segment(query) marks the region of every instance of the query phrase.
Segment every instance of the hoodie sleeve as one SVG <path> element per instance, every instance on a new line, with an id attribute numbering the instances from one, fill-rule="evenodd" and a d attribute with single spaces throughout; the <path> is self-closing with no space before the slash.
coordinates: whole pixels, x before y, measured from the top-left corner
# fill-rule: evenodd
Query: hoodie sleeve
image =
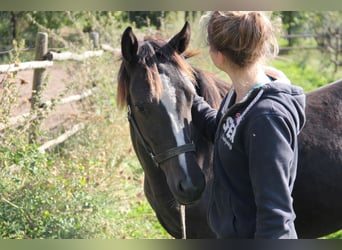
<path id="1" fill-rule="evenodd" d="M 257 208 L 256 221 L 256 229 L 255 238 L 297 238 L 296 232 L 294 226 L 295 213 L 293 207 L 291 194 L 296 172 L 297 159 L 296 152 L 297 149 L 295 145 L 296 140 L 293 128 L 295 125 L 290 123 L 286 118 L 276 114 L 260 115 L 253 120 L 246 134 L 249 156 L 249 166 L 250 176 L 255 198 L 255 203 Z"/>
<path id="2" fill-rule="evenodd" d="M 196 94 L 193 103 L 191 113 L 192 111 L 192 116 L 193 122 L 196 128 L 199 130 L 200 134 L 203 134 L 209 141 L 213 142 L 214 140 L 215 135 L 217 127 L 217 120 L 216 118 L 217 114 L 217 110 L 213 109 L 204 99 L 204 98 L 197 95 Z"/>

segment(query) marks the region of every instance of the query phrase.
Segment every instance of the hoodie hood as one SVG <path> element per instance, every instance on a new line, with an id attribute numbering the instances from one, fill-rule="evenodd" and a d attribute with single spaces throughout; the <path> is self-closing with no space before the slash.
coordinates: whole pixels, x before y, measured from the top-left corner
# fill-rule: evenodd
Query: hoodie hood
<path id="1" fill-rule="evenodd" d="M 220 125 L 224 121 L 226 117 L 240 115 L 236 125 L 243 121 L 246 115 L 252 110 L 256 103 L 264 107 L 265 112 L 269 112 L 270 101 L 279 103 L 278 108 L 282 109 L 285 112 L 290 114 L 295 126 L 297 135 L 301 130 L 306 122 L 305 109 L 306 97 L 301 87 L 278 81 L 273 81 L 253 90 L 248 97 L 241 102 L 233 104 L 236 96 L 234 88 L 232 88 L 223 101 L 217 117 Z M 216 137 L 218 134 L 217 130 Z"/>
<path id="2" fill-rule="evenodd" d="M 263 91 L 263 95 L 259 98 L 264 99 L 270 99 L 275 101 L 281 104 L 291 115 L 296 125 L 297 133 L 299 133 L 303 127 L 305 123 L 305 109 L 306 97 L 304 93 L 302 88 L 297 86 L 283 83 L 281 82 L 275 81 L 264 85 L 260 91 Z"/>

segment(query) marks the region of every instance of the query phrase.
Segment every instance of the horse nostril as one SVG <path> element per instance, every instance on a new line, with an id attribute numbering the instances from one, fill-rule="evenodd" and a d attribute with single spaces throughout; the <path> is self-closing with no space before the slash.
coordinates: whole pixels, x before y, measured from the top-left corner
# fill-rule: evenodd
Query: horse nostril
<path id="1" fill-rule="evenodd" d="M 194 202 L 200 198 L 204 190 L 205 186 L 205 181 L 198 181 L 194 183 L 188 176 L 187 178 L 186 178 L 179 182 L 178 187 L 178 198 L 180 199 L 176 199 L 182 204 L 190 204 Z"/>
<path id="2" fill-rule="evenodd" d="M 187 194 L 196 193 L 198 190 L 199 189 L 195 187 L 192 182 L 189 178 L 185 178 L 187 179 L 181 181 L 179 185 L 179 189 L 184 193 L 189 193 Z"/>

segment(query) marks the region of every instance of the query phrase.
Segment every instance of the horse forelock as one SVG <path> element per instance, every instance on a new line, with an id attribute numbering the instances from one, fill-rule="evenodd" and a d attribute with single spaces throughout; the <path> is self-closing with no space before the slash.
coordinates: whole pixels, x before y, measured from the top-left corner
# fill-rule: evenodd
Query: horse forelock
<path id="1" fill-rule="evenodd" d="M 158 60 L 157 53 L 160 47 L 160 45 L 154 42 L 146 41 L 144 41 L 139 50 L 138 55 L 140 65 L 146 70 L 146 80 L 149 85 L 151 90 L 151 94 L 157 101 L 159 100 L 162 93 L 162 86 L 157 64 L 158 64 Z"/>
<path id="2" fill-rule="evenodd" d="M 179 54 L 164 41 L 162 40 L 145 40 L 146 43 L 150 45 L 148 46 L 153 49 L 153 58 L 154 60 L 151 61 L 157 64 L 162 61 L 165 62 L 172 63 L 178 70 L 180 72 L 185 76 L 189 78 L 191 82 L 196 83 L 195 75 L 194 71 L 192 67 L 185 59 L 193 56 L 196 55 L 196 51 L 190 51 L 184 52 L 184 56 L 180 54 Z M 148 56 L 151 57 L 151 55 Z"/>
<path id="3" fill-rule="evenodd" d="M 165 62 L 172 63 L 178 70 L 182 75 L 182 77 L 186 77 L 196 86 L 196 79 L 194 70 L 190 64 L 186 62 L 186 59 L 181 55 L 175 52 L 171 47 L 167 46 L 165 42 L 161 40 L 146 40 L 141 43 L 139 48 L 137 57 L 138 59 L 137 63 L 146 71 L 146 81 L 150 87 L 152 96 L 158 101 L 161 97 L 162 93 L 162 85 L 160 75 L 158 69 L 158 65 L 161 59 Z M 119 107 L 123 107 L 126 103 L 129 95 L 129 89 L 130 74 L 125 66 L 124 59 L 121 64 L 120 69 L 118 75 L 118 85 L 117 102 Z M 186 54 L 188 58 L 189 55 L 193 56 L 195 54 L 191 52 Z"/>
<path id="4" fill-rule="evenodd" d="M 162 84 L 161 84 L 157 66 L 157 60 L 155 50 L 155 46 L 158 44 L 152 44 L 147 42 L 143 42 L 140 46 L 138 51 L 136 64 L 143 70 L 145 70 L 146 74 L 146 81 L 151 87 L 152 94 L 155 98 L 159 99 L 161 95 L 161 90 Z M 128 72 L 127 67 L 129 63 L 122 58 L 117 80 L 118 80 L 117 102 L 119 107 L 123 108 L 121 107 L 126 106 L 129 95 L 129 85 L 131 78 L 132 72 Z"/>

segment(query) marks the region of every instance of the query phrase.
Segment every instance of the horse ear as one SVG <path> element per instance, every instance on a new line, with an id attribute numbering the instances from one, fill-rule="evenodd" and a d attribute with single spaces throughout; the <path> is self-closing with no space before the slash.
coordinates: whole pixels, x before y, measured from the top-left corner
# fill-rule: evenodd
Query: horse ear
<path id="1" fill-rule="evenodd" d="M 138 41 L 136 37 L 133 32 L 131 27 L 127 27 L 122 36 L 121 43 L 121 52 L 124 59 L 129 63 L 133 62 L 135 59 L 137 54 L 138 46 Z"/>
<path id="2" fill-rule="evenodd" d="M 190 28 L 190 24 L 186 21 L 181 31 L 172 38 L 168 43 L 170 46 L 180 54 L 184 52 L 187 48 L 189 44 L 190 40 L 191 33 Z"/>

